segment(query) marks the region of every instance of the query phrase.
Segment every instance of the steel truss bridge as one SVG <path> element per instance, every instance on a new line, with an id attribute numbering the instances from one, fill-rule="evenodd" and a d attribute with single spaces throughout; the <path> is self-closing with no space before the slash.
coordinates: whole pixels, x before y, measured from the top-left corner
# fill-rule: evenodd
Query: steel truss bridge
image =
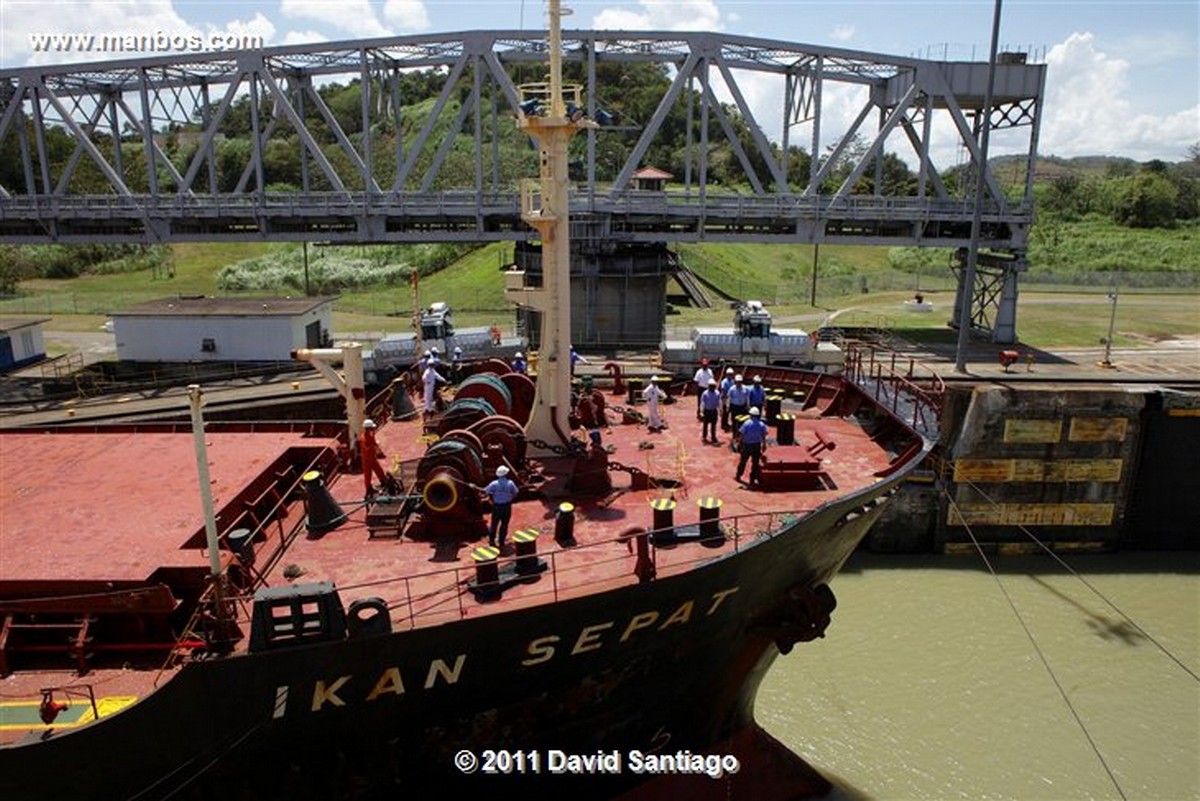
<path id="1" fill-rule="evenodd" d="M 500 139 L 511 136 L 523 78 L 539 79 L 547 48 L 542 31 L 473 31 L 469 32 L 0 70 L 0 154 L 21 164 L 0 187 L 0 243 L 60 243 L 276 240 L 372 243 L 416 241 L 516 241 L 537 236 L 522 220 L 518 177 L 501 163 Z M 984 118 L 988 63 L 933 61 L 713 33 L 564 31 L 564 61 L 584 90 L 581 113 L 604 122 L 603 100 L 620 92 L 597 82 L 597 69 L 612 63 L 668 64 L 669 84 L 651 118 L 589 129 L 583 137 L 581 174 L 572 186 L 571 213 L 590 237 L 629 242 L 745 241 L 966 247 L 969 241 L 975 180 L 985 181 L 981 247 L 1017 257 L 994 277 L 982 270 L 976 324 L 989 327 L 989 310 L 1020 269 L 1032 218 L 1032 184 L 1046 68 L 1009 53 L 997 64 L 992 112 Z M 644 191 L 634 179 L 670 114 L 686 119 L 685 172 L 668 191 Z M 977 170 L 983 125 L 1025 144 L 1017 197 L 1005 195 L 991 169 Z M 217 155 L 237 101 L 249 98 L 249 145 L 234 164 Z M 915 191 L 898 197 L 882 194 L 884 153 L 895 153 L 918 165 Z M 738 191 L 711 183 L 709 157 L 715 145 L 728 145 L 746 179 Z M 267 180 L 267 166 L 282 147 L 299 159 L 299 187 L 276 192 Z M 349 115 L 331 109 L 318 89 L 331 81 L 359 84 L 360 100 Z M 439 69 L 446 79 L 434 96 L 404 96 L 402 79 L 409 71 Z M 398 135 L 417 102 L 431 110 L 409 135 Z M 615 180 L 597 180 L 597 153 L 610 160 Z M 856 111 L 847 130 L 828 133 L 847 106 Z M 816 156 L 802 174 L 792 153 L 797 146 Z M 941 172 L 962 165 L 964 180 L 947 188 Z M 232 168 L 239 178 L 231 190 L 217 179 Z M 956 164 L 935 164 L 937 152 L 956 152 Z M 762 120 L 780 125 L 770 139 Z M 835 189 L 830 177 L 851 168 Z"/>

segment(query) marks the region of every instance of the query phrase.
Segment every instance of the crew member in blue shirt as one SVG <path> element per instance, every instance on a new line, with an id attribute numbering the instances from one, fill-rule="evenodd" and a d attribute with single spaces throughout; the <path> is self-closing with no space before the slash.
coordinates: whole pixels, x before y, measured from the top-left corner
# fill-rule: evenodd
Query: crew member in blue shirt
<path id="1" fill-rule="evenodd" d="M 730 422 L 729 403 L 728 394 L 734 383 L 735 373 L 733 367 L 727 367 L 719 386 L 722 400 L 721 405 L 721 426 L 723 431 L 729 431 L 731 427 Z"/>
<path id="2" fill-rule="evenodd" d="M 756 406 L 762 409 L 765 404 L 765 391 L 762 382 L 762 377 L 756 374 L 753 378 L 753 382 L 747 389 L 749 406 Z"/>
<path id="3" fill-rule="evenodd" d="M 711 434 L 711 442 L 717 445 L 717 423 L 718 413 L 721 403 L 721 395 L 717 388 L 717 383 L 715 379 L 710 379 L 706 389 L 699 397 L 702 416 L 702 442 L 708 442 Z"/>
<path id="4" fill-rule="evenodd" d="M 729 412 L 732 426 L 736 427 L 741 424 L 737 422 L 738 418 L 745 415 L 749 406 L 749 393 L 743 382 L 743 377 L 740 373 L 734 376 L 734 383 L 730 388 L 727 394 L 729 405 Z"/>
<path id="5" fill-rule="evenodd" d="M 739 460 L 735 478 L 739 483 L 742 479 L 742 474 L 748 459 L 751 463 L 749 479 L 749 486 L 761 485 L 760 459 L 766 448 L 766 439 L 768 431 L 766 424 L 762 422 L 759 407 L 752 407 L 749 411 L 749 419 L 744 422 L 739 430 L 741 442 Z"/>
<path id="6" fill-rule="evenodd" d="M 514 354 L 514 358 L 511 364 L 513 371 L 522 374 L 527 374 L 527 363 L 522 352 L 519 351 Z"/>
<path id="7" fill-rule="evenodd" d="M 508 476 L 509 471 L 508 467 L 502 465 L 496 469 L 496 478 L 483 489 L 491 500 L 493 507 L 489 532 L 489 545 L 497 546 L 497 534 L 499 548 L 504 549 L 513 503 L 519 492 L 517 485 Z"/>

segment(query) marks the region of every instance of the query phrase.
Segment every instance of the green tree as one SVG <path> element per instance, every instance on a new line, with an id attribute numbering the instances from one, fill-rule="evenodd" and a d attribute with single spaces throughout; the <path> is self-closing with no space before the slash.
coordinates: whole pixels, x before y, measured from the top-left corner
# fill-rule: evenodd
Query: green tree
<path id="1" fill-rule="evenodd" d="M 1119 195 L 1113 213 L 1113 218 L 1120 224 L 1135 228 L 1169 227 L 1174 224 L 1178 190 L 1169 178 L 1162 173 L 1145 171 L 1128 180 Z"/>
<path id="2" fill-rule="evenodd" d="M 0 245 L 0 296 L 10 296 L 16 294 L 17 287 L 20 281 L 33 276 L 33 268 L 21 247 L 7 245 Z"/>

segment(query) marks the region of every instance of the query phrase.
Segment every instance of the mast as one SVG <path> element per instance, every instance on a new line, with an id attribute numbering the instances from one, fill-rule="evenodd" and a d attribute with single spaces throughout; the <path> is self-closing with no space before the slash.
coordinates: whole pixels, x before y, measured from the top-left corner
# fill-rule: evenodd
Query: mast
<path id="1" fill-rule="evenodd" d="M 581 86 L 562 84 L 561 16 L 569 11 L 560 8 L 560 0 L 549 0 L 549 75 L 547 83 L 524 84 L 519 87 L 518 126 L 538 143 L 540 168 L 538 181 L 524 180 L 521 187 L 522 218 L 538 231 L 542 244 L 542 287 L 525 287 L 522 273 L 520 283 L 506 287 L 507 298 L 541 312 L 537 389 L 533 411 L 525 430 L 529 439 L 564 445 L 569 441 L 571 316 L 568 160 L 568 141 L 579 130 L 596 125 L 582 116 Z"/>

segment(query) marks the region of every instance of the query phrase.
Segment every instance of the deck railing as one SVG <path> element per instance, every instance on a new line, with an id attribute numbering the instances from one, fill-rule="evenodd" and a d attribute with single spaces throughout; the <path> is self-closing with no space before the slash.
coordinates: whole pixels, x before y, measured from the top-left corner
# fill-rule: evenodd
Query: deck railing
<path id="1" fill-rule="evenodd" d="M 548 604 L 616 587 L 626 586 L 685 573 L 696 567 L 740 552 L 755 541 L 780 535 L 807 513 L 788 512 L 761 512 L 720 519 L 722 540 L 677 542 L 669 549 L 670 558 L 664 558 L 653 539 L 668 530 L 649 529 L 572 547 L 554 549 L 537 554 L 547 564 L 544 570 L 531 576 L 518 595 L 497 606 L 477 599 L 471 586 L 486 592 L 499 589 L 499 583 L 477 585 L 475 568 L 460 566 L 355 584 L 338 585 L 338 591 L 345 600 L 376 595 L 383 597 L 392 615 L 392 630 L 408 630 L 489 614 L 493 610 Z M 638 559 L 636 538 L 646 537 L 654 578 L 639 576 L 636 570 Z M 519 557 L 513 555 L 497 560 L 503 576 L 505 567 L 514 564 Z M 249 598 L 242 598 L 238 606 L 247 618 L 238 622 L 249 624 Z M 602 549 L 612 549 L 612 553 L 595 556 Z M 671 528 L 689 527 L 689 523 L 679 523 Z"/>

